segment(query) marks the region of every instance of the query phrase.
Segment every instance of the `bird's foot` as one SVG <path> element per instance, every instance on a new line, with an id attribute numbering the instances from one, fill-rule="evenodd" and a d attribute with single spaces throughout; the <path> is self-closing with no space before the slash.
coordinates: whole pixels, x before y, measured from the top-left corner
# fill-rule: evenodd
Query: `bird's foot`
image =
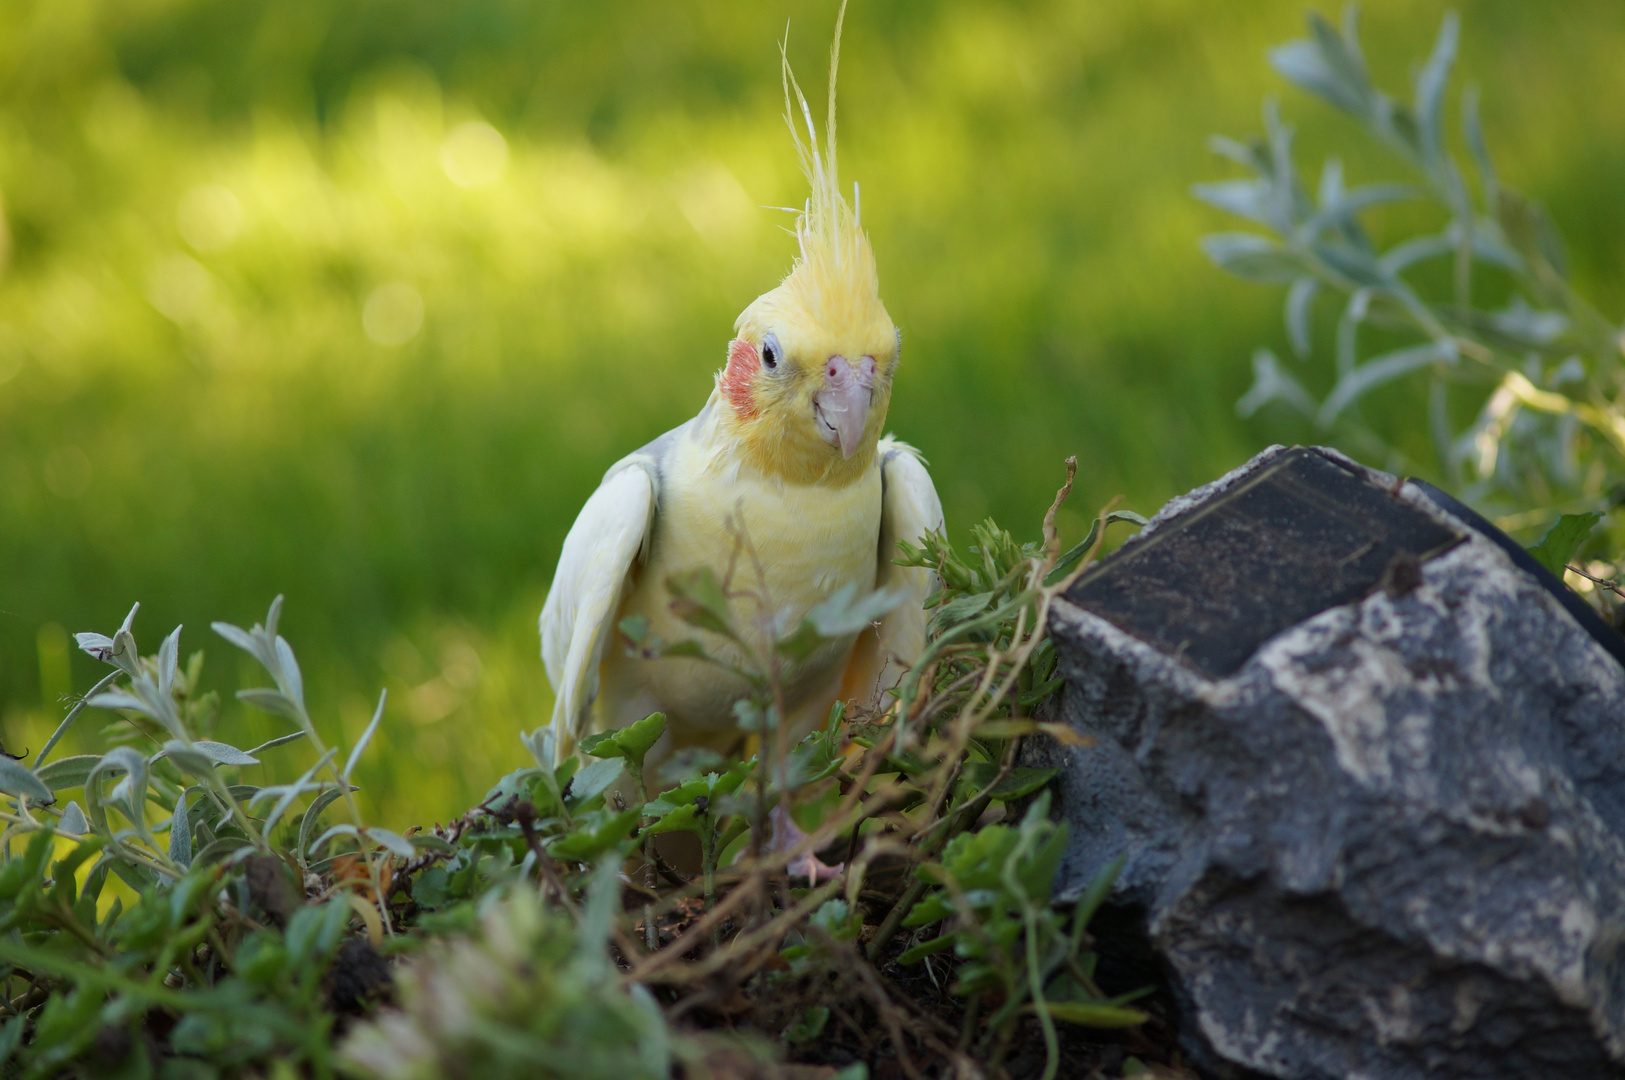
<path id="1" fill-rule="evenodd" d="M 812 852 L 808 852 L 791 860 L 785 869 L 791 879 L 806 878 L 809 888 L 815 886 L 820 881 L 833 878 L 844 872 L 844 864 L 825 864 Z M 785 851 L 801 843 L 808 836 L 795 823 L 788 812 L 781 807 L 775 807 L 771 812 L 773 832 L 770 848 L 775 851 Z"/>

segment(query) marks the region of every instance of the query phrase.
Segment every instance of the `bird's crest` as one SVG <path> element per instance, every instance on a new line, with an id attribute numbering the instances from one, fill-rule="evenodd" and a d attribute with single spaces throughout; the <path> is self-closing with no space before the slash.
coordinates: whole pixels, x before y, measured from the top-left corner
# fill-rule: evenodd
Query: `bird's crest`
<path id="1" fill-rule="evenodd" d="M 837 19 L 830 59 L 826 124 L 822 144 L 807 101 L 793 73 L 782 42 L 781 59 L 787 121 L 803 172 L 810 183 L 810 195 L 796 219 L 794 230 L 800 250 L 790 272 L 776 291 L 794 300 L 818 323 L 830 329 L 871 325 L 879 319 L 890 323 L 878 294 L 878 276 L 872 248 L 862 228 L 860 195 L 856 183 L 850 205 L 840 191 L 836 136 L 836 94 L 840 44 L 846 4 L 843 0 Z"/>

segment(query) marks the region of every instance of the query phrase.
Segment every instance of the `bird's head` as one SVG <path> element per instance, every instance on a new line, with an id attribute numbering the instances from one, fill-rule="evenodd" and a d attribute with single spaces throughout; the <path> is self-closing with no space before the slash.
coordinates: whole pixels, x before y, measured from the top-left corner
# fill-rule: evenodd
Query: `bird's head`
<path id="1" fill-rule="evenodd" d="M 824 146 L 820 148 L 811 113 L 786 60 L 783 64 L 787 119 L 811 193 L 794 226 L 800 253 L 780 286 L 754 300 L 738 317 L 725 368 L 716 376 L 724 421 L 746 456 L 765 471 L 801 482 L 854 480 L 869 467 L 884 425 L 901 337 L 880 299 L 873 250 L 862 228 L 858 188 L 850 205 L 839 190 L 835 138 L 835 89 L 841 25 L 839 16 L 831 56 L 829 100 Z M 797 114 L 808 132 L 803 140 Z"/>

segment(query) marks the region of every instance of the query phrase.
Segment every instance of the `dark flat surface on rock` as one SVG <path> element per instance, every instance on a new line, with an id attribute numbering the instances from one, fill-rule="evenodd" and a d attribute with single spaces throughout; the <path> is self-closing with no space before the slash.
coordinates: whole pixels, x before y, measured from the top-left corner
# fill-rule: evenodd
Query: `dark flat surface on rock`
<path id="1" fill-rule="evenodd" d="M 1314 449 L 1292 448 L 1248 479 L 1168 521 L 1142 541 L 1133 540 L 1072 586 L 1066 599 L 1214 679 L 1234 673 L 1266 639 L 1330 607 L 1360 599 L 1382 585 L 1388 569 L 1444 551 L 1461 539 L 1460 533 L 1395 498 L 1374 483 Z"/>

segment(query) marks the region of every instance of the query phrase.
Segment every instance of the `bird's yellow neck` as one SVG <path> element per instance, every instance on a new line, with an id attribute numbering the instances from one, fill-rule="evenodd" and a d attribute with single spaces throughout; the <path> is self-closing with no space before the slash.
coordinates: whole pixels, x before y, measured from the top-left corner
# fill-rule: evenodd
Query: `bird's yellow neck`
<path id="1" fill-rule="evenodd" d="M 764 475 L 788 484 L 844 488 L 865 478 L 875 466 L 878 431 L 883 421 L 883 406 L 874 426 L 875 434 L 866 436 L 850 458 L 844 456 L 810 432 L 799 438 L 768 416 L 743 417 L 714 393 L 707 405 L 719 450 L 739 463 Z"/>

